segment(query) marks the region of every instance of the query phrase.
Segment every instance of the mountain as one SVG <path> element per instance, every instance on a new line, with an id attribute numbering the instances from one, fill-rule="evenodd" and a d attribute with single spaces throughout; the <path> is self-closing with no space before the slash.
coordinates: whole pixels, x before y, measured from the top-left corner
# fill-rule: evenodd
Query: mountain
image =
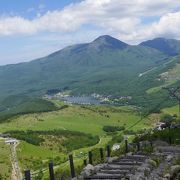
<path id="1" fill-rule="evenodd" d="M 10 113 L 9 109 L 13 109 L 16 105 L 12 102 L 18 102 L 18 110 L 25 102 L 23 100 L 19 102 L 16 97 L 26 97 L 25 99 L 33 104 L 32 99 L 42 97 L 48 91 L 53 89 L 68 90 L 75 95 L 81 95 L 95 93 L 107 95 L 112 95 L 113 97 L 126 96 L 132 96 L 131 104 L 145 107 L 149 106 L 149 100 L 158 99 L 154 94 L 148 94 L 147 91 L 152 88 L 157 86 L 161 86 L 162 82 L 158 81 L 154 81 L 155 76 L 150 73 L 154 68 L 157 69 L 164 66 L 164 64 L 170 62 L 171 58 L 169 54 L 165 53 L 159 49 L 141 44 L 136 46 L 132 46 L 110 36 L 107 35 L 101 36 L 89 43 L 81 44 L 70 46 L 49 55 L 45 57 L 28 62 L 12 65 L 0 66 L 0 103 L 1 101 L 0 111 Z M 48 105 L 48 110 L 52 109 L 52 105 Z M 12 103 L 7 105 L 7 99 Z M 36 99 L 36 103 L 40 101 Z M 25 109 L 22 113 L 26 113 Z M 11 101 L 8 99 L 12 97 Z"/>
<path id="2" fill-rule="evenodd" d="M 138 46 L 131 46 L 109 36 L 102 36 L 90 43 L 76 45 L 70 46 L 47 56 L 30 62 L 4 66 L 0 67 L 0 82 L 1 86 L 0 93 L 0 98 L 11 95 L 20 94 L 24 94 L 28 95 L 33 94 L 40 94 L 44 93 L 49 89 L 56 88 L 61 89 L 68 87 L 72 92 L 77 94 L 97 92 L 102 93 L 112 93 L 112 89 L 118 89 L 114 93 L 118 93 L 120 94 L 126 91 L 124 87 L 119 87 L 125 85 L 129 79 L 131 79 L 139 73 L 157 65 L 166 60 L 167 56 L 156 50 L 148 47 Z M 118 85 L 119 88 L 117 88 L 117 83 L 123 85 Z"/>
<path id="3" fill-rule="evenodd" d="M 91 43 L 89 45 L 92 49 L 93 47 L 97 49 L 102 50 L 106 48 L 117 49 L 123 49 L 129 46 L 129 45 L 123 42 L 112 37 L 108 35 L 103 35 L 105 36 L 101 36 L 96 39 Z"/>
<path id="4" fill-rule="evenodd" d="M 153 48 L 158 50 L 168 55 L 172 56 L 176 55 L 180 55 L 180 40 L 171 39 L 159 38 L 154 38 L 156 39 L 146 41 L 141 43 L 140 45 Z"/>

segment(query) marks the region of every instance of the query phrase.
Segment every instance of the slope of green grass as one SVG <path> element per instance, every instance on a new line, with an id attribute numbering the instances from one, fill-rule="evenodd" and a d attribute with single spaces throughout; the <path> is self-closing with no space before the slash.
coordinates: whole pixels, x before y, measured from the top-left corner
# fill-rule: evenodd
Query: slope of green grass
<path id="1" fill-rule="evenodd" d="M 9 146 L 5 144 L 4 140 L 1 140 L 0 138 L 0 179 L 5 180 L 10 180 L 11 178 L 12 168 L 10 160 L 11 152 L 10 153 L 10 148 Z"/>
<path id="2" fill-rule="evenodd" d="M 176 64 L 174 64 L 174 67 L 171 67 L 165 71 L 160 74 L 159 75 L 156 79 L 157 80 L 162 82 L 164 83 L 160 86 L 151 88 L 147 90 L 147 92 L 148 94 L 155 93 L 161 90 L 163 88 L 161 87 L 166 87 L 174 84 L 179 81 L 180 81 L 180 62 Z"/>
<path id="3" fill-rule="evenodd" d="M 58 101 L 51 101 L 60 109 L 56 111 L 27 114 L 18 116 L 12 118 L 7 121 L 0 124 L 0 132 L 12 131 L 13 130 L 20 131 L 20 130 L 24 131 L 28 130 L 37 131 L 42 131 L 41 138 L 46 138 L 45 142 L 44 142 L 39 145 L 33 145 L 28 143 L 24 141 L 21 141 L 17 148 L 17 153 L 20 164 L 22 170 L 30 169 L 32 173 L 38 173 L 40 177 L 43 173 L 39 173 L 39 171 L 48 167 L 48 161 L 53 160 L 55 164 L 59 164 L 55 168 L 57 171 L 60 167 L 60 172 L 62 172 L 69 175 L 68 171 L 69 171 L 68 155 L 69 151 L 65 150 L 67 149 L 66 144 L 62 145 L 64 140 L 68 143 L 78 143 L 83 143 L 79 137 L 76 142 L 76 138 L 72 139 L 68 137 L 54 137 L 52 134 L 46 135 L 42 133 L 52 132 L 55 128 L 64 132 L 67 130 L 72 131 L 86 133 L 99 136 L 100 140 L 97 144 L 93 145 L 92 144 L 87 146 L 85 142 L 85 147 L 79 146 L 77 148 L 71 149 L 74 156 L 75 167 L 78 173 L 85 157 L 87 159 L 87 154 L 89 150 L 96 150 L 101 147 L 105 148 L 107 144 L 116 143 L 111 140 L 116 137 L 116 140 L 121 140 L 123 132 L 119 132 L 116 134 L 107 134 L 103 130 L 103 126 L 124 126 L 126 129 L 136 131 L 153 127 L 151 119 L 145 118 L 141 119 L 140 113 L 136 111 L 133 107 L 128 107 L 124 106 L 120 107 L 114 106 L 98 106 L 90 105 L 86 106 L 82 105 L 70 105 L 65 108 L 61 108 L 65 104 Z M 46 169 L 44 177 L 47 177 L 48 168 L 47 170 Z M 86 138 L 83 139 L 86 141 Z M 30 136 L 33 138 L 34 136 Z"/>
<path id="4" fill-rule="evenodd" d="M 161 111 L 165 114 L 175 115 L 175 113 L 178 117 L 179 111 L 179 105 L 175 105 L 177 106 L 173 106 L 168 108 L 165 108 Z"/>
<path id="5" fill-rule="evenodd" d="M 17 153 L 18 159 L 23 170 L 29 169 L 34 170 L 39 170 L 42 168 L 46 167 L 49 161 L 52 160 L 56 161 L 63 162 L 66 157 L 63 153 L 51 150 L 48 149 L 41 146 L 37 146 L 27 143 L 23 141 L 21 141 L 20 145 L 18 145 L 17 149 Z"/>
<path id="6" fill-rule="evenodd" d="M 55 104 L 51 102 L 44 99 L 39 98 L 35 98 L 27 96 L 20 95 L 18 96 L 10 96 L 5 99 L 4 100 L 0 106 L 0 122 L 3 122 L 8 119 L 14 116 L 31 113 L 37 112 L 47 112 L 57 110 L 58 108 Z"/>
<path id="7" fill-rule="evenodd" d="M 8 121 L 0 124 L 0 132 L 3 132 L 15 130 L 19 130 L 48 131 L 56 129 L 60 129 L 63 131 L 67 130 L 80 132 L 87 133 L 94 135 L 98 135 L 100 139 L 99 143 L 93 146 L 87 147 L 83 147 L 72 152 L 75 157 L 75 162 L 80 163 L 83 157 L 87 156 L 87 152 L 91 149 L 93 149 L 101 147 L 105 147 L 112 138 L 112 135 L 107 136 L 103 130 L 103 126 L 106 125 L 124 126 L 124 127 L 133 129 L 135 131 L 140 129 L 153 127 L 151 123 L 148 119 L 144 119 L 140 121 L 140 114 L 136 112 L 133 108 L 127 107 L 96 106 L 83 106 L 73 105 L 61 110 L 50 112 L 38 113 L 22 115 Z M 48 135 L 47 141 L 41 146 L 35 146 L 26 142 L 22 141 L 18 147 L 17 146 L 18 151 L 17 153 L 22 169 L 30 169 L 35 170 L 47 167 L 48 161 L 53 159 L 55 163 L 62 163 L 67 161 L 67 154 L 63 150 L 59 151 L 57 143 L 62 143 L 58 141 L 55 143 L 50 143 L 52 137 Z M 56 101 L 56 106 L 62 106 L 61 102 Z M 54 144 L 53 148 L 50 146 Z M 74 138 L 74 144 L 76 141 Z M 78 141 L 79 143 L 82 141 Z"/>
<path id="8" fill-rule="evenodd" d="M 71 106 L 69 107 L 58 111 L 43 113 L 37 113 L 19 116 L 8 122 L 0 124 L 0 132 L 3 132 L 13 130 L 49 130 L 60 129 L 65 130 L 78 131 L 95 135 L 103 135 L 104 133 L 102 128 L 106 125 L 123 126 L 126 128 L 132 126 L 136 122 L 140 120 L 139 114 L 133 110 L 128 108 L 114 107 L 115 108 L 103 106 L 95 107 L 95 109 L 89 108 L 85 108 L 81 106 Z M 145 124 L 146 120 L 141 121 L 135 128 L 147 127 L 149 126 Z"/>

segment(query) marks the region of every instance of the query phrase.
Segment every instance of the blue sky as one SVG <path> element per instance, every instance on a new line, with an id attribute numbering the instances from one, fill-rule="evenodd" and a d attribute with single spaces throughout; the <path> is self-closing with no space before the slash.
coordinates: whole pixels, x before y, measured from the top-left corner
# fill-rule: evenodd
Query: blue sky
<path id="1" fill-rule="evenodd" d="M 3 14 L 7 14 L 12 13 L 22 15 L 28 17 L 32 17 L 32 13 L 34 15 L 32 12 L 34 11 L 32 10 L 44 9 L 44 11 L 49 10 L 63 9 L 66 6 L 72 3 L 76 3 L 81 1 L 79 0 L 1 0 L 0 3 L 1 4 L 0 9 L 0 13 Z"/>
<path id="2" fill-rule="evenodd" d="M 180 35 L 179 31 L 180 27 L 180 0 L 157 0 L 153 2 L 152 0 L 130 0 L 132 1 L 123 0 L 52 0 L 0 0 L 0 65 L 16 63 L 33 60 L 33 59 L 45 56 L 66 46 L 77 43 L 90 42 L 98 36 L 105 34 L 111 35 L 121 40 L 131 44 L 137 44 L 145 40 L 160 37 L 180 39 Z"/>

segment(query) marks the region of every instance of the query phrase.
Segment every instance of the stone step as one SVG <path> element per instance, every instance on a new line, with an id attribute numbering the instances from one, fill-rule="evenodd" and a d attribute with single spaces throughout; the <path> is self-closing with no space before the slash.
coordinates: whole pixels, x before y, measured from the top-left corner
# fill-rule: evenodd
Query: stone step
<path id="1" fill-rule="evenodd" d="M 119 162 L 117 161 L 126 162 L 133 161 L 140 162 L 144 162 L 144 159 L 137 159 L 133 160 L 135 159 L 122 158 L 120 159 L 115 160 L 112 162 Z"/>
<path id="2" fill-rule="evenodd" d="M 147 157 L 148 156 L 140 155 L 126 155 L 128 156 L 123 156 L 122 159 L 124 158 L 125 159 L 146 159 Z"/>
<path id="3" fill-rule="evenodd" d="M 108 164 L 111 165 L 141 165 L 143 163 L 139 162 L 131 161 L 132 162 L 128 161 L 130 162 L 113 162 Z"/>
<path id="4" fill-rule="evenodd" d="M 109 165 L 103 168 L 102 169 L 102 170 L 106 170 L 106 169 L 110 170 L 114 170 L 112 169 L 117 170 L 129 170 L 130 171 L 137 168 L 138 166 L 124 165 Z"/>
<path id="5" fill-rule="evenodd" d="M 180 153 L 180 147 L 173 147 L 169 146 L 166 146 L 162 147 L 157 147 L 157 149 L 164 153 L 164 152 L 173 153 L 173 152 L 176 153 Z"/>
<path id="6" fill-rule="evenodd" d="M 100 180 L 98 177 L 98 179 L 94 177 L 95 178 L 84 177 L 83 180 L 92 180 L 90 179 L 95 180 Z M 102 180 L 118 180 L 120 178 L 115 178 L 109 179 L 105 178 Z"/>
<path id="7" fill-rule="evenodd" d="M 129 176 L 124 176 L 120 174 L 118 175 L 119 174 L 115 175 L 108 174 L 104 175 L 96 175 L 85 177 L 84 176 L 84 180 L 92 180 L 90 179 L 97 180 L 103 179 L 106 180 L 104 179 L 109 180 L 113 180 L 111 179 L 116 180 L 118 180 L 116 179 L 121 180 L 123 178 L 127 178 L 125 179 L 129 180 Z"/>
<path id="8" fill-rule="evenodd" d="M 122 174 L 120 173 L 125 174 L 130 172 L 130 170 L 121 170 L 117 169 L 119 170 L 115 169 L 117 170 L 111 169 L 103 169 L 98 172 L 100 172 L 108 174 Z"/>
<path id="9" fill-rule="evenodd" d="M 110 173 L 105 173 L 99 172 L 97 173 L 96 174 L 96 175 L 101 176 L 107 176 L 105 175 L 110 176 L 122 176 L 123 177 L 127 175 L 124 173 L 118 173 L 114 174 Z"/>

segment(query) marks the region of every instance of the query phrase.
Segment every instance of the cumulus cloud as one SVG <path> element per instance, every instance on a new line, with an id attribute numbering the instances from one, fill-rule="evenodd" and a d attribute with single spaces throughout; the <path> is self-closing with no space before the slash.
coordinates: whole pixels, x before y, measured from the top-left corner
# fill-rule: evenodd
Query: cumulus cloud
<path id="1" fill-rule="evenodd" d="M 158 0 L 154 1 L 150 0 L 133 0 L 129 1 L 125 0 L 84 0 L 84 1 L 74 4 L 69 5 L 62 10 L 49 11 L 42 15 L 30 20 L 19 16 L 7 17 L 4 16 L 0 18 L 0 35 L 27 34 L 35 34 L 41 32 L 57 32 L 64 33 L 78 31 L 82 26 L 89 25 L 93 25 L 99 28 L 104 29 L 104 32 L 109 33 L 126 41 L 136 42 L 136 41 L 157 36 L 162 36 L 166 35 L 169 37 L 176 37 L 179 35 L 178 30 L 180 27 L 180 13 L 173 10 L 180 6 L 180 0 Z M 160 17 L 159 21 L 148 24 L 144 24 L 141 19 L 150 17 L 154 16 Z"/>
<path id="2" fill-rule="evenodd" d="M 160 37 L 173 38 L 180 39 L 180 35 L 179 31 L 180 27 L 180 12 L 175 12 L 177 13 L 170 13 L 166 14 L 159 19 L 160 20 L 151 24 L 145 25 L 139 24 L 141 25 L 136 25 L 134 28 L 134 30 L 129 31 L 129 33 L 125 35 L 124 33 L 123 37 L 125 39 L 131 41 L 136 40 L 136 42 L 140 42 L 144 40 L 151 39 L 156 37 Z M 121 34 L 118 35 L 121 36 Z"/>

